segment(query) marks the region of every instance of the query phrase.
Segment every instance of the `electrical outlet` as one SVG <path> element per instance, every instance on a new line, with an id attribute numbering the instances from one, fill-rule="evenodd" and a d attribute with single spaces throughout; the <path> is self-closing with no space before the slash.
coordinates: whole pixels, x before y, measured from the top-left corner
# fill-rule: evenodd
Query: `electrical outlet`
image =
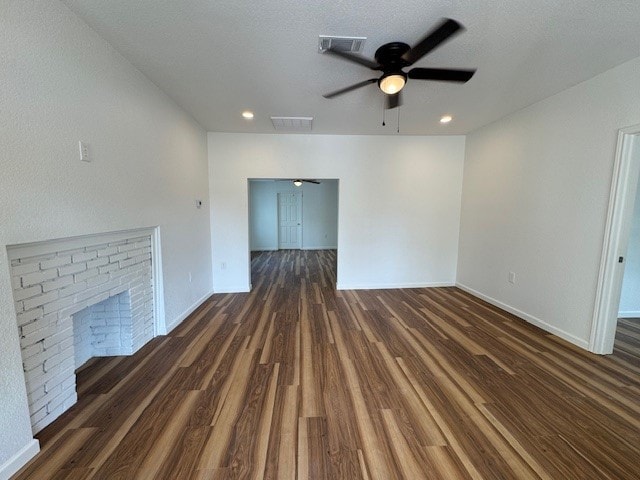
<path id="1" fill-rule="evenodd" d="M 80 140 L 79 145 L 80 160 L 83 161 L 87 162 L 91 162 L 91 158 L 89 156 L 89 152 L 88 145 Z"/>
<path id="2" fill-rule="evenodd" d="M 508 279 L 509 283 L 514 284 L 515 284 L 516 276 L 517 275 L 513 272 L 509 272 Z"/>

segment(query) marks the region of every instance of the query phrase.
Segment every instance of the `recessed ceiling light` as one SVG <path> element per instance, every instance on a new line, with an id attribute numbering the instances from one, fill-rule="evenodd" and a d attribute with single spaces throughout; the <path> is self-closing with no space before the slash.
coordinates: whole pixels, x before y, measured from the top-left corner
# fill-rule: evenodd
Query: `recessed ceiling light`
<path id="1" fill-rule="evenodd" d="M 250 111 L 244 111 L 243 113 L 242 111 L 242 116 L 246 119 L 253 119 L 254 117 L 254 113 Z"/>
<path id="2" fill-rule="evenodd" d="M 440 123 L 444 124 L 448 123 L 452 121 L 452 116 L 448 115 L 444 115 L 446 116 L 442 116 L 440 120 Z"/>

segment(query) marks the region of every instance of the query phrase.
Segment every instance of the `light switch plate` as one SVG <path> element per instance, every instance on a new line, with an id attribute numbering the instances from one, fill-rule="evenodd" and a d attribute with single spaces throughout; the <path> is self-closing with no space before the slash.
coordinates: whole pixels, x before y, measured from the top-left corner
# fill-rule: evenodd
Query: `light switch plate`
<path id="1" fill-rule="evenodd" d="M 88 145 L 80 140 L 79 144 L 80 160 L 83 161 L 87 162 L 91 162 L 91 160 L 89 156 L 89 152 Z"/>

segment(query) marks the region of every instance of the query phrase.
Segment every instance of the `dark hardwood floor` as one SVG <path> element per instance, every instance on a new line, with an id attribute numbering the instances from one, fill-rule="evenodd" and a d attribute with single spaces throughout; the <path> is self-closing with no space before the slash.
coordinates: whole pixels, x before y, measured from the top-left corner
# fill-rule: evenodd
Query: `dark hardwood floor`
<path id="1" fill-rule="evenodd" d="M 22 479 L 204 479 L 208 478 L 331 479 L 638 479 L 640 475 L 640 330 L 637 322 L 621 321 L 614 354 L 606 357 L 589 354 L 455 288 L 349 291 L 335 291 L 335 251 L 283 251 L 258 254 L 252 260 L 254 290 L 249 294 L 215 294 L 168 336 L 158 337 L 133 356 L 92 359 L 78 374 L 79 403 L 38 435 L 43 451 L 15 477 Z"/>

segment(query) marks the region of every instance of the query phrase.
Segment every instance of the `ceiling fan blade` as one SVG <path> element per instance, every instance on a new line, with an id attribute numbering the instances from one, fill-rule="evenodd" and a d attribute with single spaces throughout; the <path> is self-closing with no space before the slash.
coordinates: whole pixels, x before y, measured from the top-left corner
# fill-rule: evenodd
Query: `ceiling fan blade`
<path id="1" fill-rule="evenodd" d="M 452 19 L 444 19 L 436 28 L 429 33 L 419 42 L 401 57 L 410 65 L 411 65 L 449 39 L 458 32 L 464 29 L 464 27 L 456 21 Z"/>
<path id="2" fill-rule="evenodd" d="M 389 110 L 398 107 L 403 104 L 402 103 L 402 93 L 401 91 L 394 94 L 387 94 L 386 97 L 386 102 L 385 109 Z"/>
<path id="3" fill-rule="evenodd" d="M 368 85 L 378 81 L 377 77 L 372 79 L 366 80 L 336 91 L 323 95 L 323 97 L 329 99 L 343 94 L 351 91 Z"/>
<path id="4" fill-rule="evenodd" d="M 427 68 L 412 68 L 407 74 L 410 79 L 431 80 L 441 81 L 458 82 L 464 83 L 465 82 L 472 78 L 476 71 L 477 70 L 449 69 Z"/>
<path id="5" fill-rule="evenodd" d="M 303 179 L 302 182 L 310 183 L 315 184 L 319 184 L 322 182 L 315 180 Z"/>
<path id="6" fill-rule="evenodd" d="M 341 51 L 330 48 L 326 50 L 325 49 L 325 53 L 353 62 L 374 70 L 380 70 L 381 66 L 374 61 L 362 56 L 358 55 L 351 54 L 347 52 Z"/>

